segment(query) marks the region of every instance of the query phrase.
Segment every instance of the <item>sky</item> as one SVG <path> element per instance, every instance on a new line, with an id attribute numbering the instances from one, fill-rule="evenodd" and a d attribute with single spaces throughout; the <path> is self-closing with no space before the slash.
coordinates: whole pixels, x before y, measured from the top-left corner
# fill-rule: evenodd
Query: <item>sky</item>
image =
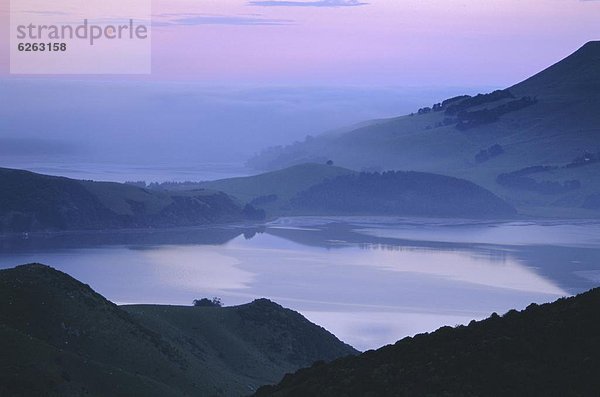
<path id="1" fill-rule="evenodd" d="M 511 86 L 562 59 L 588 41 L 600 38 L 600 0 L 229 0 L 152 0 L 151 73 L 146 75 L 10 75 L 9 70 L 9 0 L 0 0 L 0 165 L 44 171 L 59 165 L 60 174 L 64 174 L 64 165 L 78 164 L 77 172 L 87 171 L 85 161 L 125 164 L 242 162 L 268 146 L 288 144 L 317 134 L 367 120 L 399 116 L 456 95 L 473 94 Z M 41 0 L 12 0 L 22 6 L 27 2 L 56 5 L 59 0 L 48 4 Z"/>
<path id="2" fill-rule="evenodd" d="M 355 1 L 253 1 L 198 1 L 191 12 L 188 2 L 181 4 L 180 12 L 211 14 L 184 22 L 175 27 L 159 28 L 154 37 L 154 71 L 160 75 L 196 76 L 201 79 L 251 81 L 263 83 L 274 82 L 315 83 L 430 86 L 449 85 L 502 85 L 511 84 L 564 57 L 589 40 L 600 38 L 600 2 L 573 0 L 473 0 L 468 1 L 438 0 L 368 0 L 368 4 Z M 157 3 L 154 10 L 162 10 L 168 6 L 164 3 Z M 185 61 L 176 63 L 163 61 L 174 57 Z M 280 23 L 262 25 L 260 20 Z M 218 23 L 210 18 L 225 18 Z M 256 21 L 255 25 L 247 25 L 248 20 Z M 182 56 L 182 47 L 188 54 Z"/>
<path id="3" fill-rule="evenodd" d="M 208 0 L 153 0 L 152 5 L 152 74 L 143 78 L 154 80 L 191 80 L 208 84 L 301 85 L 435 86 L 504 86 L 522 79 L 559 60 L 590 40 L 600 39 L 600 1 L 588 0 L 301 0 L 294 1 Z M 7 23 L 2 23 L 1 51 L 7 55 Z M 2 56 L 0 66 L 2 77 L 8 77 L 8 56 Z M 0 0 L 4 22 L 9 0 Z"/>

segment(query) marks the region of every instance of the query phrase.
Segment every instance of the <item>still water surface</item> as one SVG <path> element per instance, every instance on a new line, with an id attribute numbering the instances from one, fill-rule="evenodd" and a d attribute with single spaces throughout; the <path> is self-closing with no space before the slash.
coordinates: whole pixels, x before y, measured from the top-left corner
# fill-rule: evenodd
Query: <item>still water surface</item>
<path id="1" fill-rule="evenodd" d="M 522 309 L 532 302 L 547 302 L 600 285 L 600 223 L 583 221 L 565 222 L 491 222 L 378 218 L 340 218 L 303 217 L 281 219 L 263 226 L 227 226 L 173 230 L 46 234 L 0 239 L 0 268 L 31 262 L 48 264 L 86 283 L 109 299 L 120 304 L 135 303 L 190 304 L 193 298 L 219 296 L 226 305 L 245 303 L 255 298 L 266 297 L 301 313 L 359 349 L 364 350 L 391 343 L 405 336 L 486 317 L 493 312 L 503 313 L 512 308 Z"/>

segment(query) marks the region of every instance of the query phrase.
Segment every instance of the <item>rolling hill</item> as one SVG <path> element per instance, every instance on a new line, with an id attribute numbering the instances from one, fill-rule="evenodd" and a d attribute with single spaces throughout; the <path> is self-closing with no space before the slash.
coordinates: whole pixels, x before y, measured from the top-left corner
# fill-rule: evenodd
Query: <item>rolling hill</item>
<path id="1" fill-rule="evenodd" d="M 465 180 L 427 173 L 361 173 L 331 165 L 307 163 L 253 176 L 194 183 L 167 183 L 147 188 L 126 184 L 75 180 L 67 178 L 42 175 L 26 171 L 0 168 L 0 183 L 4 188 L 0 194 L 0 233 L 43 231 L 129 229 L 180 227 L 264 219 L 266 215 L 273 217 L 285 215 L 371 215 L 473 217 L 513 217 L 516 213 L 513 208 L 488 191 Z"/>
<path id="2" fill-rule="evenodd" d="M 291 209 L 290 200 L 297 194 L 328 179 L 355 173 L 348 169 L 331 165 L 311 163 L 305 163 L 292 166 L 284 169 L 268 172 L 253 176 L 227 179 L 201 183 L 198 187 L 209 189 L 219 190 L 267 210 L 272 214 L 277 214 L 283 211 Z"/>
<path id="3" fill-rule="evenodd" d="M 250 394 L 261 384 L 276 382 L 286 373 L 322 360 L 327 361 L 358 352 L 322 328 L 311 323 L 299 314 L 264 299 L 236 307 L 183 307 L 154 305 L 118 306 L 110 302 L 87 286 L 65 274 L 43 265 L 33 264 L 0 271 L 0 395 L 13 396 L 51 395 L 70 396 L 80 395 L 103 396 L 178 396 L 191 395 L 214 396 L 238 396 Z"/>
<path id="4" fill-rule="evenodd" d="M 221 190 L 265 211 L 269 216 L 296 215 L 380 215 L 438 217 L 462 217 L 469 218 L 492 217 L 514 217 L 517 213 L 511 206 L 490 192 L 470 182 L 455 178 L 427 173 L 410 172 L 362 173 L 331 165 L 307 163 L 253 176 L 227 179 L 210 182 L 188 183 L 164 186 L 182 190 L 202 188 Z"/>
<path id="5" fill-rule="evenodd" d="M 568 57 L 536 75 L 507 89 L 472 97 L 464 96 L 453 98 L 416 110 L 413 114 L 377 122 L 337 135 L 325 134 L 282 148 L 271 148 L 251 159 L 248 164 L 257 169 L 274 169 L 311 161 L 321 162 L 325 159 L 330 159 L 340 166 L 356 170 L 405 170 L 437 173 L 466 179 L 485 187 L 529 214 L 574 217 L 600 216 L 600 212 L 585 207 L 586 200 L 600 193 L 600 102 L 600 41 L 588 43 Z M 523 179 L 506 183 L 497 182 L 500 175 L 526 171 Z"/>
<path id="6" fill-rule="evenodd" d="M 394 344 L 353 357 L 342 358 L 328 364 L 320 363 L 286 376 L 279 385 L 263 387 L 256 393 L 256 397 L 312 396 L 316 397 L 353 396 L 595 396 L 600 388 L 600 320 L 597 314 L 600 309 L 600 289 L 595 289 L 583 294 L 544 305 L 532 304 L 523 311 L 512 310 L 501 317 L 495 314 L 483 321 L 472 321 L 468 326 L 444 327 L 430 334 L 423 334 L 403 339 Z"/>
<path id="7" fill-rule="evenodd" d="M 515 209 L 492 193 L 468 181 L 436 174 L 417 172 L 390 172 L 380 173 L 364 173 L 345 175 L 325 181 L 297 194 L 291 201 L 292 208 L 299 212 L 304 212 L 309 215 L 380 215 L 430 217 L 480 218 L 510 218 L 516 215 Z"/>
<path id="8" fill-rule="evenodd" d="M 234 199 L 224 193 L 205 189 L 200 189 L 184 192 L 172 192 L 152 191 L 131 185 L 105 182 L 80 181 L 67 178 L 42 175 L 26 171 L 0 168 L 0 233 L 15 232 L 126 228 L 135 228 L 189 226 L 240 221 L 258 216 L 251 207 L 243 207 Z"/>
<path id="9" fill-rule="evenodd" d="M 294 197 L 301 192 L 328 179 L 355 173 L 355 171 L 331 165 L 326 165 L 324 161 L 322 164 L 312 163 L 299 164 L 286 168 L 251 176 L 231 178 L 212 181 L 177 183 L 164 183 L 159 186 L 160 189 L 177 192 L 198 189 L 218 190 L 235 197 L 241 201 L 267 211 L 268 216 L 276 216 L 294 214 L 290 201 Z"/>

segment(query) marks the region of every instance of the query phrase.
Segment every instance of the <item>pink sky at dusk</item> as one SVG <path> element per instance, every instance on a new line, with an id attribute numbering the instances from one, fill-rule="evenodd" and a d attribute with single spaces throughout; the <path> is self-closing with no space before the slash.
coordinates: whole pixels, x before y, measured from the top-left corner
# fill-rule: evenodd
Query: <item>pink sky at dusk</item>
<path id="1" fill-rule="evenodd" d="M 292 1 L 277 5 L 278 1 L 256 2 L 268 5 L 254 5 L 245 0 L 153 0 L 154 26 L 152 34 L 152 80 L 191 80 L 214 84 L 363 85 L 436 86 L 505 86 L 516 82 L 561 59 L 588 41 L 600 38 L 600 1 L 564 0 L 467 0 L 459 1 L 437 0 L 364 0 L 364 5 L 352 0 Z M 8 0 L 1 0 L 1 77 L 8 77 Z"/>

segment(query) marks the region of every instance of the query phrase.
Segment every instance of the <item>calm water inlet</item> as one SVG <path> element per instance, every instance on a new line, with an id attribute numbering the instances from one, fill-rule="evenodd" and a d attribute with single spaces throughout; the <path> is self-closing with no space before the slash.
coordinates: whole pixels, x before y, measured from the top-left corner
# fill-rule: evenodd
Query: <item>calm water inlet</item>
<path id="1" fill-rule="evenodd" d="M 152 303 L 188 305 L 196 298 L 218 296 L 227 305 L 245 303 L 259 297 L 266 297 L 295 310 L 328 329 L 341 339 L 362 350 L 374 348 L 420 332 L 431 331 L 443 325 L 455 325 L 486 317 L 493 312 L 503 313 L 512 308 L 522 309 L 532 302 L 544 303 L 600 285 L 600 222 L 483 222 L 379 218 L 328 218 L 304 217 L 282 219 L 259 227 L 235 226 L 136 232 L 90 232 L 3 237 L 0 241 L 0 268 L 40 261 L 70 274 L 116 303 Z"/>

